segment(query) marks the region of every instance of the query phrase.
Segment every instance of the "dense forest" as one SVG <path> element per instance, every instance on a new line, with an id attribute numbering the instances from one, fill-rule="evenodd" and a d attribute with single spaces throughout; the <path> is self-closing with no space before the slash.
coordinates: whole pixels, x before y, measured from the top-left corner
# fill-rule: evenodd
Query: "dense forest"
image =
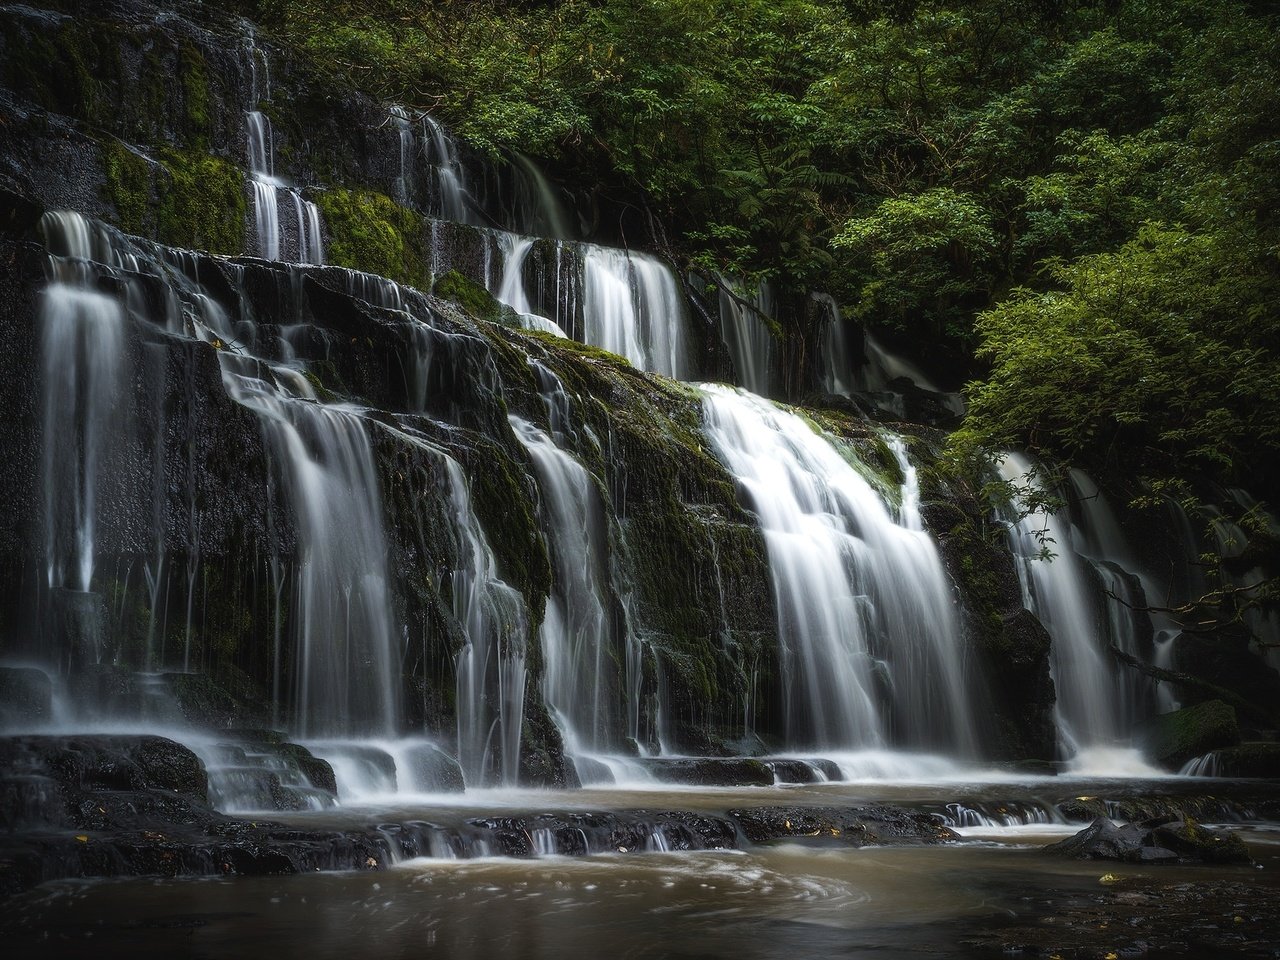
<path id="1" fill-rule="evenodd" d="M 593 189 L 650 214 L 657 242 L 683 263 L 830 292 L 857 317 L 888 332 L 939 368 L 968 373 L 969 416 L 955 442 L 958 453 L 1016 445 L 1091 466 L 1118 469 L 1165 486 L 1202 475 L 1274 495 L 1280 449 L 1279 198 L 1275 171 L 1280 155 L 1280 21 L 1270 4 L 1189 0 L 878 2 L 619 0 L 554 3 L 250 0 L 238 8 L 361 87 L 443 117 L 466 140 L 485 151 L 522 151 L 555 162 Z"/>

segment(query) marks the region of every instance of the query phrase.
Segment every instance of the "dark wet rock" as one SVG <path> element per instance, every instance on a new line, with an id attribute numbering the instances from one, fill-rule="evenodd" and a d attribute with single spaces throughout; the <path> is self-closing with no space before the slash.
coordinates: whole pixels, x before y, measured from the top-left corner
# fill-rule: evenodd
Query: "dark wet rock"
<path id="1" fill-rule="evenodd" d="M 780 840 L 792 840 L 848 846 L 933 844 L 954 841 L 958 836 L 931 814 L 884 805 L 869 805 L 849 808 L 768 806 L 731 810 L 728 815 L 738 824 L 747 840 L 758 843 Z"/>
<path id="2" fill-rule="evenodd" d="M 767 763 L 751 758 L 709 758 L 647 758 L 639 761 L 659 782 L 707 786 L 772 786 L 775 782 L 774 771 Z"/>
<path id="3" fill-rule="evenodd" d="M 1254 795 L 1232 796 L 1193 794 L 1179 796 L 1166 794 L 1106 797 L 1081 796 L 1064 799 L 1054 804 L 1058 814 L 1069 822 L 1090 822 L 1102 817 L 1123 822 L 1167 821 L 1189 819 L 1200 821 L 1221 822 L 1274 818 L 1280 811 L 1280 796 L 1268 793 Z"/>
<path id="4" fill-rule="evenodd" d="M 965 949 L 964 956 L 991 957 L 1059 957 L 1063 960 L 1156 957 L 1168 958 L 1273 957 L 1280 953 L 1280 899 L 1274 886 L 1243 879 L 1164 880 L 1156 870 L 1144 876 L 1109 878 L 1104 886 L 1091 877 L 1088 886 L 1031 891 L 1023 887 L 1001 889 L 991 898 L 1001 912 L 964 921 L 956 940 Z"/>
<path id="5" fill-rule="evenodd" d="M 1272 742 L 1243 743 L 1238 746 L 1211 751 L 1211 775 L 1226 778 L 1257 778 L 1280 779 L 1280 743 Z"/>
<path id="6" fill-rule="evenodd" d="M 1048 759 L 1056 754 L 1056 732 L 1052 710 L 1057 695 L 1049 671 L 1050 636 L 1038 619 L 1023 607 L 1021 586 L 1010 552 L 984 534 L 992 522 L 985 505 L 969 491 L 938 490 L 921 508 L 926 527 L 937 537 L 942 560 L 963 595 L 966 634 L 973 645 L 991 707 L 984 734 L 990 757 L 1003 760 Z"/>
<path id="7" fill-rule="evenodd" d="M 38 668 L 0 667 L 0 728 L 27 724 L 48 722 L 52 717 L 52 685 L 48 675 Z"/>
<path id="8" fill-rule="evenodd" d="M 772 772 L 777 783 L 788 784 L 803 784 L 834 781 L 840 781 L 844 777 L 837 764 L 830 760 L 821 758 L 809 759 L 783 759 L 763 758 L 761 762 Z"/>
<path id="9" fill-rule="evenodd" d="M 1077 835 L 1044 848 L 1046 854 L 1081 860 L 1107 860 L 1131 863 L 1183 863 L 1194 862 L 1220 864 L 1251 862 L 1251 857 L 1237 833 L 1210 831 L 1192 820 L 1151 821 L 1118 825 L 1107 818 L 1099 818 Z"/>
<path id="10" fill-rule="evenodd" d="M 1178 770 L 1188 761 L 1216 748 L 1234 746 L 1241 741 L 1234 708 L 1222 701 L 1212 700 L 1155 717 L 1138 728 L 1138 737 L 1153 760 L 1172 770 Z"/>
<path id="11" fill-rule="evenodd" d="M 437 749 L 430 749 L 416 752 L 411 760 L 415 766 L 413 773 L 418 788 L 428 792 L 462 792 L 465 788 L 464 778 L 461 768 L 453 758 Z"/>
<path id="12" fill-rule="evenodd" d="M 54 878 L 156 875 L 256 874 L 376 867 L 386 860 L 386 845 L 378 836 L 359 831 L 299 830 L 265 822 L 244 821 L 218 813 L 206 803 L 207 781 L 203 763 L 186 747 L 158 736 L 27 736 L 0 738 L 0 820 L 9 830 L 0 841 L 0 895 Z M 298 805 L 282 798 L 279 807 L 292 810 Z M 286 744 L 297 757 L 304 748 Z"/>
<path id="13" fill-rule="evenodd" d="M 206 728 L 223 729 L 265 719 L 263 706 L 264 696 L 248 678 L 237 672 L 223 671 L 229 674 L 222 683 L 207 674 L 187 673 L 172 673 L 164 675 L 168 690 L 177 704 L 185 721 Z"/>
<path id="14" fill-rule="evenodd" d="M 171 740 L 156 736 L 84 735 L 78 736 L 33 736 L 0 737 L 0 769 L 9 774 L 46 776 L 56 781 L 69 802 L 78 794 L 102 791 L 144 791 L 177 794 L 202 803 L 207 799 L 207 777 L 202 763 L 190 750 Z"/>

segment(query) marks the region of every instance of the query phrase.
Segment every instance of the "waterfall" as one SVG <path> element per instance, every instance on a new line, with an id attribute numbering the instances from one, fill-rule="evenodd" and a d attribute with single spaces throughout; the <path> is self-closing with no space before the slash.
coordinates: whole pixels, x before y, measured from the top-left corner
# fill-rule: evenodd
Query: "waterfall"
<path id="1" fill-rule="evenodd" d="M 705 432 L 715 452 L 739 483 L 746 504 L 758 514 L 767 546 L 782 639 L 789 746 L 871 748 L 887 744 L 917 747 L 946 747 L 963 754 L 973 753 L 976 743 L 954 595 L 936 549 L 919 518 L 913 471 L 908 470 L 897 513 L 832 442 L 804 419 L 746 391 L 704 385 Z"/>
<path id="2" fill-rule="evenodd" d="M 390 120 L 397 130 L 399 151 L 399 175 L 393 185 L 393 198 L 402 205 L 413 205 L 417 199 L 417 180 L 415 167 L 418 151 L 418 142 L 413 130 L 412 119 L 408 112 L 401 105 L 393 105 L 389 111 Z"/>
<path id="3" fill-rule="evenodd" d="M 595 245 L 585 245 L 582 259 L 583 281 L 583 341 L 624 356 L 636 367 L 678 379 L 686 378 L 690 368 L 686 338 L 687 319 L 683 297 L 673 272 L 656 257 Z"/>
<path id="4" fill-rule="evenodd" d="M 525 267 L 536 240 L 504 231 L 492 231 L 492 238 L 501 259 L 501 270 L 486 270 L 487 285 L 496 298 L 520 314 L 526 327 L 566 335 L 623 356 L 638 368 L 682 380 L 693 372 L 688 339 L 689 320 L 684 297 L 672 269 L 655 256 L 587 243 L 555 241 L 554 292 L 546 296 L 547 277 L 535 278 L 536 289 L 531 291 Z"/>
<path id="5" fill-rule="evenodd" d="M 834 298 L 824 293 L 814 293 L 812 298 L 825 315 L 825 353 L 821 359 L 822 367 L 820 375 L 824 390 L 832 395 L 851 396 L 858 388 L 855 373 L 855 360 L 844 318 Z"/>
<path id="6" fill-rule="evenodd" d="M 450 497 L 458 539 L 459 566 L 453 571 L 453 613 L 463 628 L 467 640 L 456 660 L 458 756 L 468 786 L 492 783 L 514 784 L 518 777 L 521 735 L 527 682 L 525 643 L 528 635 L 528 620 L 524 597 L 498 577 L 495 557 L 472 507 L 469 489 L 460 465 L 452 458 L 444 457 Z"/>
<path id="7" fill-rule="evenodd" d="M 432 214 L 443 220 L 466 224 L 476 223 L 465 170 L 459 158 L 456 145 L 443 126 L 430 115 L 424 114 L 422 119 L 425 155 L 433 173 L 434 187 Z"/>
<path id="8" fill-rule="evenodd" d="M 1023 591 L 1024 605 L 1039 618 L 1052 637 L 1050 666 L 1058 696 L 1055 711 L 1061 739 L 1069 754 L 1127 743 L 1133 724 L 1146 713 L 1151 686 L 1131 669 L 1117 662 L 1108 646 L 1113 643 L 1130 655 L 1141 655 L 1136 643 L 1138 619 L 1147 616 L 1131 607 L 1145 605 L 1145 596 L 1132 592 L 1127 574 L 1134 565 L 1115 517 L 1092 481 L 1079 472 L 1071 476 L 1077 495 L 1073 503 L 1081 522 L 1074 523 L 1069 509 L 1028 511 L 1020 497 L 1009 507 L 1009 537 Z M 1005 481 L 1028 482 L 1038 491 L 1070 498 L 1067 491 L 1047 490 L 1037 475 L 1037 464 L 1024 454 L 1008 453 L 999 464 L 999 474 Z M 1052 552 L 1052 560 L 1041 557 L 1044 546 Z"/>
<path id="9" fill-rule="evenodd" d="M 826 348 L 819 374 L 823 387 L 828 393 L 850 397 L 857 393 L 881 394 L 876 403 L 898 419 L 907 419 L 905 397 L 893 387 L 897 381 L 906 380 L 921 390 L 934 394 L 941 407 L 952 415 L 962 416 L 966 410 L 960 394 L 942 390 L 915 364 L 886 348 L 870 329 L 862 331 L 863 359 L 859 362 L 855 357 L 847 323 L 834 299 L 827 294 L 817 293 L 812 296 L 826 317 L 824 339 Z"/>
<path id="10" fill-rule="evenodd" d="M 253 193 L 255 230 L 258 255 L 267 260 L 282 260 L 282 235 L 279 197 L 282 192 L 289 196 L 294 215 L 293 235 L 296 239 L 296 262 L 320 264 L 324 262 L 320 213 L 317 206 L 304 198 L 298 189 L 276 177 L 274 165 L 274 141 L 270 119 L 258 108 L 257 60 L 260 53 L 251 40 L 248 52 L 251 74 L 251 109 L 246 112 L 247 147 L 251 189 Z M 265 100 L 270 101 L 269 61 L 263 56 L 266 88 Z"/>
<path id="11" fill-rule="evenodd" d="M 763 280 L 752 293 L 745 291 L 742 283 L 723 276 L 718 276 L 721 337 L 729 352 L 738 382 L 750 392 L 763 396 L 770 394 L 770 376 L 773 354 L 773 337 L 765 318 L 773 319 L 775 308 L 775 299 L 772 285 Z"/>
<path id="12" fill-rule="evenodd" d="M 614 651 L 618 648 L 610 609 L 611 597 L 607 584 L 608 554 L 608 525 L 594 477 L 572 456 L 559 448 L 549 435 L 530 422 L 512 416 L 511 425 L 533 460 L 542 493 L 543 522 L 553 559 L 555 578 L 540 632 L 544 663 L 543 696 L 564 734 L 566 753 L 575 757 L 584 753 L 597 753 L 618 747 L 613 718 L 619 693 L 612 682 Z"/>
<path id="13" fill-rule="evenodd" d="M 270 122 L 258 109 L 247 113 L 249 164 L 253 193 L 258 254 L 266 260 L 280 260 L 280 233 L 277 190 L 282 184 L 274 177 Z"/>
<path id="14" fill-rule="evenodd" d="M 519 173 L 516 186 L 516 200 L 513 221 L 516 228 L 527 233 L 558 239 L 568 239 L 573 236 L 567 215 L 559 194 L 538 165 L 531 158 L 517 152 L 512 159 Z"/>
<path id="15" fill-rule="evenodd" d="M 493 292 L 496 298 L 509 306 L 520 315 L 530 315 L 536 313 L 525 289 L 523 274 L 524 265 L 535 242 L 534 238 L 501 231 L 496 236 L 502 255 L 502 272 L 496 288 Z"/>
<path id="16" fill-rule="evenodd" d="M 43 383 L 42 483 L 44 500 L 44 553 L 47 587 L 87 592 L 92 580 L 102 463 L 117 426 L 115 411 L 123 393 L 124 327 L 120 301 L 94 289 L 95 272 L 88 261 L 111 254 L 104 238 L 98 235 L 96 226 L 75 213 L 48 213 L 39 225 L 51 252 L 48 271 L 50 282 L 40 301 L 39 317 Z"/>
<path id="17" fill-rule="evenodd" d="M 381 499 L 371 443 L 361 412 L 354 407 L 319 404 L 309 381 L 295 368 L 275 363 L 264 378 L 257 358 L 222 349 L 223 380 L 231 397 L 257 414 L 295 520 L 298 544 L 294 560 L 295 710 L 301 736 L 389 735 L 396 730 L 399 714 L 399 658 L 396 627 L 393 621 Z M 214 314 L 207 325 L 215 332 L 227 322 Z"/>

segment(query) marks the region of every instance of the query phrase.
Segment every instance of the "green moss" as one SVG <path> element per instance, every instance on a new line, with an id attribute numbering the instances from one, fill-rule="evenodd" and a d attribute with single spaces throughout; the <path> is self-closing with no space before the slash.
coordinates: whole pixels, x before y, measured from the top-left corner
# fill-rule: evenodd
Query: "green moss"
<path id="1" fill-rule="evenodd" d="M 31 30 L 24 23 L 17 26 L 6 43 L 3 70 L 5 85 L 20 91 L 48 110 L 92 121 L 97 87 L 91 67 L 94 58 L 90 49 L 91 38 L 84 36 L 77 24 L 65 24 L 52 31 L 39 33 Z"/>
<path id="2" fill-rule="evenodd" d="M 147 232 L 150 215 L 151 189 L 151 171 L 148 162 L 131 151 L 118 141 L 113 139 L 102 142 L 102 159 L 105 178 L 102 190 L 104 199 L 115 207 L 117 224 L 128 233 L 143 234 Z"/>
<path id="3" fill-rule="evenodd" d="M 169 181 L 159 189 L 160 201 L 157 212 L 157 236 L 163 243 L 206 251 L 218 254 L 238 254 L 243 250 L 246 212 L 245 192 L 243 175 L 237 167 L 218 157 L 194 152 L 167 150 L 160 155 Z"/>
<path id="4" fill-rule="evenodd" d="M 435 281 L 433 292 L 436 296 L 455 302 L 468 314 L 478 319 L 490 322 L 502 322 L 510 313 L 483 287 L 467 278 L 456 270 L 450 270 Z"/>
<path id="5" fill-rule="evenodd" d="M 204 56 L 190 41 L 184 40 L 179 49 L 179 75 L 182 88 L 186 123 L 191 145 L 207 146 L 211 123 L 210 110 L 210 97 L 206 62 Z"/>
<path id="6" fill-rule="evenodd" d="M 421 216 L 400 206 L 383 194 L 366 190 L 334 189 L 322 193 L 315 197 L 330 234 L 327 256 L 330 263 L 387 277 L 425 289 L 429 276 Z"/>

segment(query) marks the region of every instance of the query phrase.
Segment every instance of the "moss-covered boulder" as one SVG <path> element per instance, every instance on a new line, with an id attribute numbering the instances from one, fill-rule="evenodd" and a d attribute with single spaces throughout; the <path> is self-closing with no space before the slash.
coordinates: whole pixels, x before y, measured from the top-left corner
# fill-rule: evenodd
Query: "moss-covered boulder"
<path id="1" fill-rule="evenodd" d="M 1138 731 L 1138 741 L 1153 761 L 1171 770 L 1177 770 L 1188 761 L 1216 748 L 1234 746 L 1241 741 L 1234 708 L 1221 701 L 1213 700 L 1155 717 L 1141 726 Z"/>

